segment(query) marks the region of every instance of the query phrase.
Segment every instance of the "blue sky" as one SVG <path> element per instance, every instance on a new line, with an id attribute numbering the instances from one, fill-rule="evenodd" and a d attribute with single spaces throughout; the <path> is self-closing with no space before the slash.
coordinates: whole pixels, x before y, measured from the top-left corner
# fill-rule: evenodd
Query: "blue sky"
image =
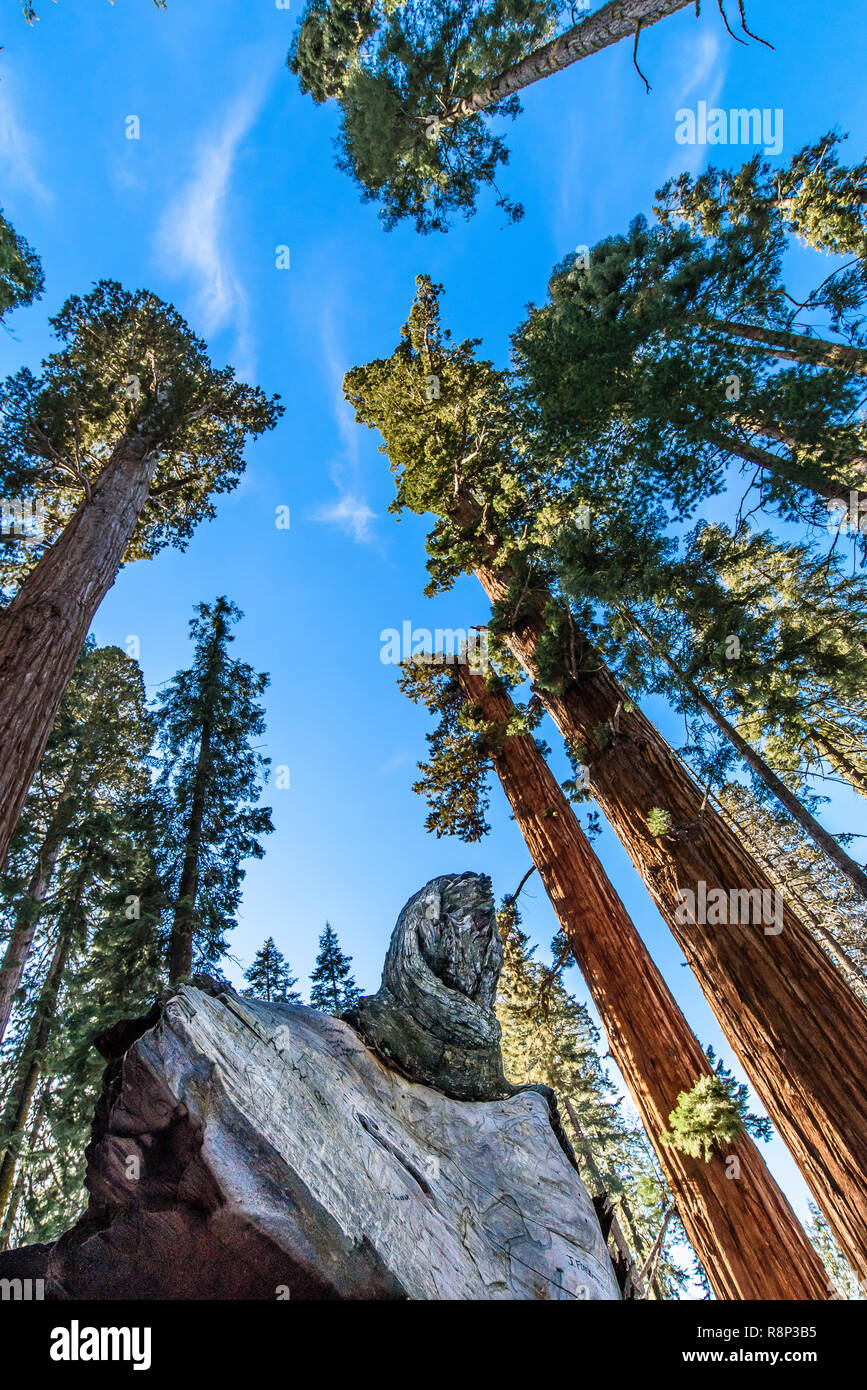
<path id="1" fill-rule="evenodd" d="M 326 916 L 353 957 L 359 984 L 375 990 L 392 924 L 407 897 L 436 873 L 473 868 L 491 873 L 497 895 L 514 890 L 530 861 L 498 788 L 493 789 L 491 837 L 474 848 L 425 836 L 423 805 L 410 790 L 428 723 L 396 690 L 393 669 L 380 662 L 380 633 L 386 627 L 465 627 L 485 620 L 485 603 L 473 580 L 434 601 L 426 600 L 422 520 L 387 516 L 393 486 L 374 434 L 356 427 L 339 389 L 346 368 L 393 350 L 420 271 L 445 283 L 444 316 L 457 336 L 483 336 L 485 353 L 505 364 L 509 337 L 529 302 L 543 299 L 552 264 L 576 247 L 622 229 L 672 173 L 699 169 L 709 150 L 675 144 L 675 111 L 698 103 L 783 109 L 783 159 L 833 125 L 851 134 L 851 158 L 864 155 L 867 107 L 858 40 L 864 29 L 862 0 L 841 0 L 821 10 L 780 0 L 749 0 L 749 22 L 776 50 L 733 42 L 709 0 L 699 21 L 688 8 L 642 35 L 640 61 L 653 89 L 647 96 L 623 44 L 528 90 L 523 114 L 506 132 L 513 154 L 501 184 L 527 207 L 523 222 L 508 228 L 488 197 L 475 218 L 440 237 L 420 238 L 409 227 L 383 234 L 376 211 L 334 167 L 335 112 L 301 96 L 283 64 L 299 12 L 265 0 L 174 0 L 162 12 L 145 0 L 41 0 L 42 21 L 30 29 L 6 0 L 0 59 L 0 204 L 44 259 L 47 295 L 15 317 L 0 341 L 0 372 L 36 365 L 51 345 L 47 316 L 102 276 L 149 288 L 176 305 L 221 361 L 282 396 L 287 411 L 277 430 L 254 445 L 243 482 L 182 554 L 172 551 L 124 570 L 96 617 L 97 640 L 120 645 L 136 635 L 150 692 L 190 659 L 186 627 L 194 604 L 225 592 L 245 611 L 234 654 L 269 673 L 267 754 L 290 770 L 290 788 L 268 791 L 276 827 L 263 862 L 250 865 L 233 952 L 245 965 L 266 936 L 273 935 L 305 986 Z M 731 1055 L 677 948 L 614 837 L 607 830 L 596 847 L 693 1028 L 731 1063 Z M 545 950 L 557 926 L 541 887 L 531 879 L 522 896 L 526 927 Z M 806 1189 L 777 1140 L 764 1154 L 802 1216 Z M 830 829 L 858 829 L 856 800 L 839 797 L 823 814 Z M 715 162 L 739 164 L 751 150 L 716 147 Z M 657 702 L 647 706 L 675 740 L 680 732 Z M 291 508 L 290 530 L 275 527 L 275 510 Z M 289 246 L 290 269 L 275 266 L 280 246 Z M 140 139 L 127 139 L 129 117 L 140 120 Z M 586 998 L 575 970 L 571 987 Z"/>

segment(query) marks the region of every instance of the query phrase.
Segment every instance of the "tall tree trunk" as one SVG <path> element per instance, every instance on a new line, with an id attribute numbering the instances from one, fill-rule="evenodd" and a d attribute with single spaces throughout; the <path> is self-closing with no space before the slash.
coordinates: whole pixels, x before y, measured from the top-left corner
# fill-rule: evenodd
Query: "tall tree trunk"
<path id="1" fill-rule="evenodd" d="M 0 802 L 0 864 L 4 860 L 29 787 L 43 753 L 61 701 L 98 606 L 113 583 L 147 497 L 157 457 L 149 452 L 146 438 L 126 437 L 119 443 L 94 486 L 90 500 L 83 501 L 61 535 L 26 578 L 15 598 L 0 614 Z"/>
<path id="2" fill-rule="evenodd" d="M 25 1172 L 20 1167 L 5 1213 L 2 1217 L 2 1228 L 0 1228 L 0 1251 L 10 1248 L 15 1222 L 24 1192 L 26 1181 Z M 27 1139 L 27 1154 L 32 1154 L 36 1146 L 46 1116 L 48 1092 L 46 1085 L 42 1086 Z"/>
<path id="3" fill-rule="evenodd" d="M 863 896 L 867 901 L 867 874 L 809 812 L 778 776 L 692 680 L 681 670 L 668 654 L 650 635 L 631 611 L 624 607 L 620 611 L 650 649 L 665 665 L 692 699 L 729 741 L 743 760 L 782 804 L 795 821 Z"/>
<path id="4" fill-rule="evenodd" d="M 708 317 L 702 320 L 705 327 L 722 332 L 730 336 L 744 338 L 765 345 L 772 355 L 785 360 L 792 360 L 809 365 L 816 365 L 839 369 L 851 373 L 867 375 L 867 350 L 773 327 L 766 327 Z"/>
<path id="5" fill-rule="evenodd" d="M 203 723 L 184 858 L 173 924 L 170 949 L 170 983 L 192 974 L 193 939 L 196 897 L 198 885 L 202 830 L 210 771 L 211 724 L 207 718 Z"/>
<path id="6" fill-rule="evenodd" d="M 0 1043 L 4 1038 L 12 1012 L 15 995 L 20 987 L 26 965 L 39 922 L 40 908 L 47 896 L 56 866 L 64 836 L 72 819 L 74 807 L 64 788 L 64 796 L 49 826 L 37 856 L 36 863 L 27 886 L 27 892 L 17 909 L 14 923 L 0 968 Z"/>
<path id="7" fill-rule="evenodd" d="M 588 642 L 589 665 L 559 691 L 538 688 L 539 695 L 569 746 L 583 749 L 594 797 L 622 842 L 684 954 L 724 1032 L 859 1277 L 867 1279 L 867 1203 L 864 1199 L 864 1156 L 867 1152 L 867 1012 L 798 917 L 783 904 L 783 930 L 771 936 L 759 924 L 731 926 L 684 920 L 682 889 L 691 890 L 773 890 L 768 878 L 712 808 L 662 736 L 630 700 Z M 506 638 L 513 653 L 537 685 L 536 646 L 545 626 L 538 612 L 515 621 Z M 482 563 L 475 571 L 493 603 L 508 602 L 510 574 Z M 664 808 L 672 818 L 669 832 L 654 835 L 646 819 L 654 808 Z"/>
<path id="8" fill-rule="evenodd" d="M 6 1103 L 3 1119 L 3 1131 L 7 1135 L 5 1152 L 0 1167 L 0 1214 L 6 1212 L 11 1198 L 18 1161 L 20 1139 L 26 1128 L 32 1102 L 41 1073 L 44 1053 L 50 1039 L 55 1019 L 56 1000 L 69 955 L 74 927 L 74 914 L 70 914 L 60 931 L 49 968 L 44 981 L 35 1013 L 26 1037 L 17 1071 L 16 1079 Z"/>
<path id="9" fill-rule="evenodd" d="M 705 433 L 709 443 L 763 469 L 766 473 L 809 491 L 829 503 L 848 499 L 841 498 L 841 490 L 856 488 L 864 483 L 863 475 L 845 482 L 824 480 L 817 480 L 805 469 L 792 460 L 775 454 L 768 450 L 719 429 L 706 428 Z"/>
<path id="10" fill-rule="evenodd" d="M 574 1133 L 574 1147 L 579 1161 L 585 1164 L 595 1187 L 594 1196 L 605 1193 L 614 1209 L 615 1203 L 620 1211 L 620 1222 L 615 1214 L 612 1218 L 612 1233 L 620 1253 L 628 1254 L 633 1266 L 632 1272 L 637 1296 L 642 1298 L 647 1295 L 637 1272 L 645 1262 L 644 1245 L 634 1225 L 631 1212 L 624 1194 L 615 1199 L 608 1193 L 605 1178 L 596 1164 L 591 1145 L 580 1123 L 569 1096 L 565 1094 L 560 1097 Z M 657 1274 L 653 1287 L 658 1299 L 665 1299 L 665 1290 Z M 616 1230 L 621 1226 L 625 1228 L 631 1247 L 627 1243 L 625 1237 Z"/>
<path id="11" fill-rule="evenodd" d="M 503 100 L 538 81 L 614 44 L 625 38 L 635 38 L 638 32 L 693 3 L 693 0 L 611 0 L 558 37 L 541 46 L 487 83 L 470 96 L 459 100 L 447 108 L 440 121 L 443 126 L 455 123 Z"/>
<path id="12" fill-rule="evenodd" d="M 640 1272 L 640 1277 L 644 1280 L 654 1278 L 658 1269 L 667 1229 L 674 1212 L 674 1207 L 670 1205 L 665 1213 L 658 1233 L 653 1246 L 645 1264 Z"/>
<path id="13" fill-rule="evenodd" d="M 707 1164 L 659 1143 L 681 1091 L 689 1091 L 701 1076 L 712 1074 L 709 1063 L 650 956 L 530 734 L 508 737 L 492 753 L 493 764 L 603 1023 L 613 1057 L 629 1089 L 678 1206 L 683 1224 L 719 1298 L 821 1299 L 827 1296 L 824 1268 L 749 1136 L 743 1134 L 731 1149 L 740 1166 L 740 1177 L 727 1177 L 725 1156 L 717 1152 Z M 457 669 L 462 688 L 487 721 L 503 724 L 515 710 L 507 694 L 488 691 L 483 678 L 462 664 Z"/>
<path id="14" fill-rule="evenodd" d="M 798 916 L 809 926 L 827 949 L 852 987 L 862 999 L 867 998 L 867 976 L 839 943 L 833 934 L 808 905 L 789 878 L 785 883 L 785 891 L 796 900 Z M 755 839 L 730 810 L 716 798 L 722 816 L 732 827 L 735 834 L 747 847 L 770 881 L 777 885 L 781 884 L 779 871 L 772 861 L 763 855 Z"/>
<path id="15" fill-rule="evenodd" d="M 867 796 L 867 772 L 853 763 L 847 751 L 828 738 L 818 729 L 811 729 L 812 740 L 831 766 L 862 796 Z"/>

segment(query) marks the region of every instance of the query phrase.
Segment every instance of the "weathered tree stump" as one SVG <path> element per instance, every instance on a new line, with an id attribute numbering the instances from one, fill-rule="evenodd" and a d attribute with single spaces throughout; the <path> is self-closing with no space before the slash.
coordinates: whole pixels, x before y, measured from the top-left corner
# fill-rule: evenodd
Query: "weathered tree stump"
<path id="1" fill-rule="evenodd" d="M 503 1077 L 493 1000 L 502 957 L 488 880 L 463 874 L 436 879 L 409 901 L 395 928 L 379 993 L 359 1004 L 355 1026 L 310 1009 L 238 997 L 230 987 L 201 976 L 169 993 L 145 1019 L 110 1030 L 99 1042 L 109 1060 L 88 1153 L 89 1210 L 57 1243 L 0 1255 L 0 1277 L 43 1277 L 47 1298 L 618 1299 L 619 1292 L 596 1213 L 556 1125 L 556 1111 L 544 1090 L 513 1088 Z"/>

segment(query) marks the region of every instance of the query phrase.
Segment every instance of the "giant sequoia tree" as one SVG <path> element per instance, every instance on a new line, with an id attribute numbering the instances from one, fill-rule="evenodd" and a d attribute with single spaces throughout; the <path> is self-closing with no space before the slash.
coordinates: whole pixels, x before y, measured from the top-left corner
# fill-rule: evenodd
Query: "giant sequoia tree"
<path id="1" fill-rule="evenodd" d="M 257 740 L 264 732 L 264 713 L 259 700 L 268 684 L 268 676 L 230 657 L 231 626 L 243 617 L 235 605 L 222 596 L 211 605 L 201 603 L 189 625 L 195 649 L 192 667 L 176 674 L 157 698 L 157 749 L 161 764 L 156 786 L 160 832 L 160 867 L 164 884 L 174 904 L 168 968 L 172 982 L 191 974 L 195 962 L 205 968 L 216 963 L 225 950 L 225 933 L 234 926 L 246 859 L 264 855 L 260 837 L 272 831 L 270 809 L 257 805 L 269 762 L 257 750 Z"/>
<path id="2" fill-rule="evenodd" d="M 739 908 L 744 895 L 773 891 L 760 866 L 713 809 L 706 795 L 612 673 L 571 606 L 557 595 L 556 553 L 526 552 L 524 536 L 563 519 L 562 507 L 552 505 L 548 478 L 532 451 L 502 375 L 477 359 L 471 342 L 452 346 L 440 327 L 436 291 L 423 277 L 409 321 L 394 355 L 348 372 L 344 389 L 360 420 L 379 429 L 398 484 L 394 509 L 435 515 L 429 540 L 431 589 L 447 588 L 460 573 L 474 571 L 492 602 L 494 625 L 531 679 L 576 759 L 585 765 L 590 788 L 674 934 L 745 1070 L 854 1264 L 867 1269 L 867 1223 L 861 1199 L 861 1154 L 867 1146 L 867 1110 L 863 1090 L 863 1047 L 867 1013 L 788 903 L 781 904 L 778 928 Z M 695 911 L 701 893 L 715 893 L 727 911 Z"/>
<path id="3" fill-rule="evenodd" d="M 416 789 L 427 795 L 432 808 L 427 827 L 440 834 L 456 830 L 472 840 L 484 832 L 484 785 L 489 766 L 495 769 L 606 1030 L 612 1056 L 624 1077 L 676 1202 L 683 1224 L 717 1295 L 724 1298 L 822 1298 L 825 1283 L 820 1264 L 795 1217 L 747 1134 L 705 1163 L 660 1142 L 679 1095 L 712 1074 L 706 1057 L 662 978 L 538 748 L 502 683 L 459 664 L 454 668 L 408 668 L 403 687 L 441 714 L 441 724 L 430 740 L 433 757 Z M 736 1156 L 740 1177 L 733 1182 L 728 1159 Z"/>
<path id="4" fill-rule="evenodd" d="M 238 483 L 246 440 L 273 426 L 281 408 L 259 390 L 236 382 L 232 368 L 214 369 L 204 347 L 176 311 L 148 292 L 127 293 L 115 282 L 103 281 L 85 299 L 71 298 L 51 322 L 63 347 L 44 362 L 39 378 L 25 369 L 7 381 L 0 392 L 3 491 L 7 495 L 44 498 L 66 523 L 0 615 L 0 740 L 5 752 L 0 768 L 0 857 L 2 861 L 92 618 L 123 562 L 154 555 L 165 545 L 185 546 L 197 522 L 214 514 L 212 495 L 230 490 Z"/>
<path id="5" fill-rule="evenodd" d="M 289 54 L 289 66 L 317 102 L 337 99 L 343 120 L 338 143 L 338 164 L 356 180 L 365 198 L 379 202 L 386 227 L 411 217 L 419 231 L 444 230 L 455 212 L 473 213 L 479 189 L 489 184 L 497 191 L 497 202 L 514 220 L 523 210 L 496 189 L 497 170 L 509 157 L 504 140 L 489 129 L 488 118 L 519 114 L 519 91 L 625 38 L 637 44 L 639 32 L 689 5 L 692 0 L 610 0 L 576 23 L 574 9 L 553 0 L 407 0 L 395 5 L 377 0 L 309 0 Z"/>

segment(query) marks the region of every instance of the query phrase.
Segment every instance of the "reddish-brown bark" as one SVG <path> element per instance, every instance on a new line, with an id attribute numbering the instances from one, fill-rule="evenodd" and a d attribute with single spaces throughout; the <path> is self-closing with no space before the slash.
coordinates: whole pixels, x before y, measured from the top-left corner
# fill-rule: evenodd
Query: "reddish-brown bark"
<path id="1" fill-rule="evenodd" d="M 716 1154 L 705 1164 L 658 1142 L 680 1095 L 711 1068 L 532 737 L 526 734 L 505 738 L 492 752 L 493 764 L 603 1023 L 613 1057 L 626 1082 L 676 1200 L 678 1211 L 718 1298 L 824 1299 L 828 1296 L 825 1269 L 751 1139 L 744 1134 L 731 1149 L 740 1169 L 737 1177 L 726 1176 L 726 1155 Z M 482 677 L 463 664 L 457 670 L 464 693 L 490 723 L 504 724 L 515 710 L 507 694 L 489 691 Z"/>
<path id="2" fill-rule="evenodd" d="M 91 497 L 82 502 L 60 536 L 26 578 L 15 598 L 0 614 L 0 864 L 4 860 L 30 784 L 46 746 L 62 698 L 98 606 L 113 583 L 147 497 L 157 458 L 143 437 L 126 437 L 119 443 L 93 487 Z"/>
<path id="3" fill-rule="evenodd" d="M 867 1205 L 864 1172 L 867 1145 L 867 1012 L 807 929 L 784 900 L 781 931 L 768 933 L 763 924 L 717 925 L 686 920 L 679 889 L 697 893 L 700 882 L 710 891 L 772 890 L 768 878 L 719 817 L 659 732 L 630 701 L 596 652 L 582 642 L 581 669 L 558 692 L 539 687 L 539 695 L 570 747 L 582 749 L 593 795 L 625 847 L 682 950 L 724 1032 L 859 1277 L 867 1279 Z M 544 626 L 540 616 L 517 620 L 508 636 L 509 647 L 535 682 L 536 646 Z M 507 600 L 509 575 L 482 564 L 475 570 L 492 602 Z M 651 834 L 647 816 L 658 807 L 672 818 L 668 834 Z"/>

